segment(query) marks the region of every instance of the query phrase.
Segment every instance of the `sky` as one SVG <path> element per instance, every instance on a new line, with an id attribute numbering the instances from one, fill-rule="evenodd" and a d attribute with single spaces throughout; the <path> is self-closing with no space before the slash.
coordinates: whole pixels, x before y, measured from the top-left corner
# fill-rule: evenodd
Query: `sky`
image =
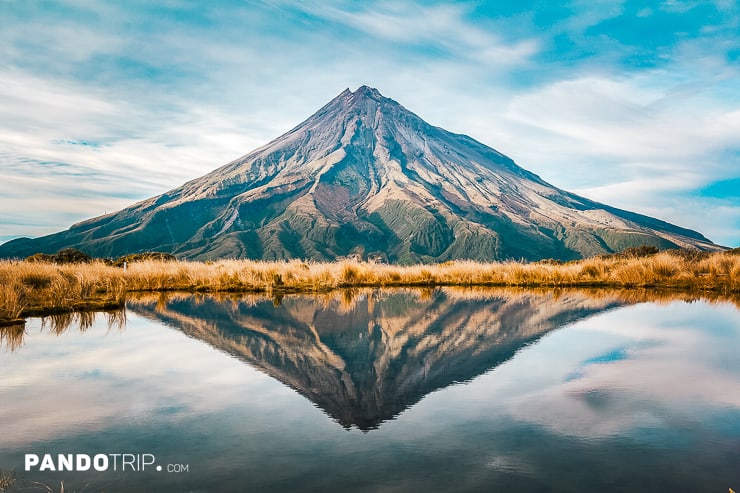
<path id="1" fill-rule="evenodd" d="M 468 135 L 505 154 L 555 186 L 613 206 L 646 214 L 699 231 L 721 245 L 740 247 L 740 8 L 736 1 L 667 0 L 654 2 L 610 0 L 532 1 L 344 1 L 254 0 L 207 2 L 184 0 L 141 1 L 67 0 L 0 0 L 0 243 L 19 236 L 38 236 L 66 229 L 75 222 L 117 210 L 176 187 L 245 154 L 297 125 L 344 89 L 370 85 L 434 125 Z"/>

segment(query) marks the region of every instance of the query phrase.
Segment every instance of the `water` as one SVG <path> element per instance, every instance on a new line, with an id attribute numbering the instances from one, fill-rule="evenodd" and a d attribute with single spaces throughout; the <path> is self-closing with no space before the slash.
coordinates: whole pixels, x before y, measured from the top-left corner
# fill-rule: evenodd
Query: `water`
<path id="1" fill-rule="evenodd" d="M 62 480 L 66 492 L 140 492 L 487 491 L 672 491 L 726 492 L 740 487 L 740 313 L 733 303 L 673 300 L 665 294 L 656 304 L 648 294 L 598 292 L 466 291 L 441 289 L 349 292 L 319 297 L 289 296 L 275 300 L 257 297 L 152 296 L 130 301 L 126 313 L 29 321 L 24 332 L 3 331 L 0 350 L 0 471 L 16 476 L 15 491 L 59 491 Z M 111 455 L 107 471 L 24 471 L 24 454 L 89 454 L 152 454 L 156 465 L 114 470 Z"/>

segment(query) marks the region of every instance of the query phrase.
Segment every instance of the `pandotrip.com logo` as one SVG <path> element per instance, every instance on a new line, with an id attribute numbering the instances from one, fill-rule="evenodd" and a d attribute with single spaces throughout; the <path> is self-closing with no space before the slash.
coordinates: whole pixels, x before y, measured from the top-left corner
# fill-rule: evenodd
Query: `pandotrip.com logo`
<path id="1" fill-rule="evenodd" d="M 150 453 L 100 453 L 92 455 L 83 453 L 73 454 L 36 454 L 26 453 L 24 463 L 25 472 L 59 472 L 63 471 L 78 472 L 94 471 L 103 472 L 113 471 L 134 472 L 144 472 L 151 471 L 177 473 L 189 472 L 189 464 L 158 464 L 155 455 Z"/>

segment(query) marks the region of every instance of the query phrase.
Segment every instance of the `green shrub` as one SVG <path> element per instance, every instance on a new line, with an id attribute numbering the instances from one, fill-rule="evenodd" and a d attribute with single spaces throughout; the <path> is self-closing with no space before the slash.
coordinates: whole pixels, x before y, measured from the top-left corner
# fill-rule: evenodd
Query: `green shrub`
<path id="1" fill-rule="evenodd" d="M 130 264 L 130 263 L 147 261 L 151 260 L 162 261 L 173 261 L 177 260 L 175 256 L 171 254 L 163 252 L 143 252 L 141 253 L 131 254 L 123 256 L 113 261 L 111 265 L 118 267 L 123 267 L 124 262 Z"/>
<path id="2" fill-rule="evenodd" d="M 60 264 L 89 263 L 93 261 L 92 257 L 81 251 L 73 248 L 67 248 L 58 251 L 56 254 L 51 254 L 37 253 L 26 258 L 26 261 L 31 262 L 46 262 Z"/>
<path id="3" fill-rule="evenodd" d="M 620 252 L 620 256 L 635 258 L 647 257 L 655 254 L 659 252 L 659 250 L 657 247 L 648 245 L 642 245 L 638 247 L 630 247 Z"/>

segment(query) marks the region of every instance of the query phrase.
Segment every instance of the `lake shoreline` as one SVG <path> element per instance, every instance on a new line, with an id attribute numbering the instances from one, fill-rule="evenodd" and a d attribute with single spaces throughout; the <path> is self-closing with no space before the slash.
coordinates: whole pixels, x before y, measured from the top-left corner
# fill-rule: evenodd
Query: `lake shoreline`
<path id="1" fill-rule="evenodd" d="M 405 266 L 345 260 L 328 263 L 308 262 L 297 260 L 271 262 L 244 260 L 227 260 L 204 262 L 148 260 L 129 264 L 125 270 L 97 260 L 90 263 L 56 264 L 50 262 L 0 261 L 0 327 L 18 324 L 26 317 L 75 312 L 116 310 L 124 307 L 127 295 L 140 292 L 237 293 L 276 296 L 295 294 L 322 294 L 336 290 L 358 288 L 415 288 L 462 287 L 548 289 L 642 289 L 669 290 L 693 296 L 709 295 L 731 298 L 740 291 L 740 256 L 737 250 L 709 253 L 678 250 L 662 252 L 644 256 L 616 255 L 592 258 L 564 263 L 556 261 L 486 263 L 463 261 Z"/>
<path id="2" fill-rule="evenodd" d="M 277 298 L 293 295 L 325 295 L 340 291 L 359 289 L 405 289 L 464 288 L 507 288 L 529 290 L 564 291 L 577 290 L 610 291 L 615 290 L 640 292 L 651 291 L 665 295 L 675 294 L 677 298 L 688 297 L 695 299 L 719 299 L 730 301 L 740 297 L 740 293 L 717 288 L 696 289 L 659 286 L 643 286 L 627 287 L 619 285 L 598 284 L 564 285 L 518 284 L 520 285 L 482 283 L 478 284 L 446 284 L 432 283 L 418 284 L 410 283 L 406 284 L 363 284 L 345 285 L 317 291 L 297 288 L 283 288 L 243 290 L 167 289 L 137 290 L 126 291 L 130 295 L 153 294 L 194 295 L 257 295 L 269 298 Z M 25 324 L 28 317 L 44 317 L 71 313 L 102 312 L 116 311 L 125 308 L 126 300 L 119 302 L 111 302 L 104 299 L 90 299 L 67 307 L 55 306 L 33 307 L 22 311 L 19 317 L 14 319 L 0 318 L 0 329 Z"/>

